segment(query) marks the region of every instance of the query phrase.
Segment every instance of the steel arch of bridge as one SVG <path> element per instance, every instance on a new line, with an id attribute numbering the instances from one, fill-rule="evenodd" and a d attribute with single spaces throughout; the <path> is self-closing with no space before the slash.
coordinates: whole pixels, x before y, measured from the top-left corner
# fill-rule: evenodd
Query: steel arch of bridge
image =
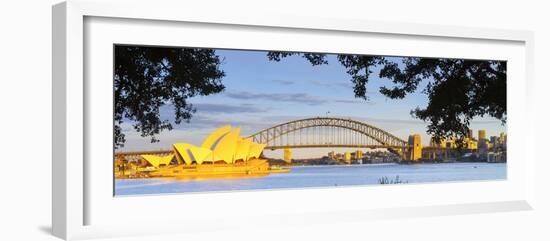
<path id="1" fill-rule="evenodd" d="M 316 117 L 291 121 L 268 128 L 251 135 L 254 142 L 266 144 L 266 149 L 301 148 L 328 147 L 345 147 L 402 149 L 406 147 L 409 143 L 377 127 L 361 122 L 349 119 L 326 117 Z"/>

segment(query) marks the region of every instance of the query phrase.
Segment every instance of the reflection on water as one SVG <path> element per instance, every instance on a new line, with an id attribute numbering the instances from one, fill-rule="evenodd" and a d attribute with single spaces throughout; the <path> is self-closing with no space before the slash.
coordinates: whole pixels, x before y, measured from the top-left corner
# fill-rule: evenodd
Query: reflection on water
<path id="1" fill-rule="evenodd" d="M 232 179 L 253 178 L 264 177 L 270 174 L 268 173 L 253 173 L 251 174 L 226 174 L 222 175 L 204 176 L 180 176 L 172 178 L 168 178 L 168 180 L 187 181 L 200 181 L 218 179 Z"/>
<path id="2" fill-rule="evenodd" d="M 444 163 L 442 164 L 422 164 L 414 165 L 382 164 L 339 166 L 309 166 L 291 167 L 291 171 L 287 173 L 276 173 L 262 176 L 236 177 L 217 179 L 198 180 L 156 179 L 123 179 L 115 181 L 115 195 L 128 195 L 174 193 L 244 190 L 290 188 L 319 187 L 378 184 L 379 179 L 383 177 L 393 178 L 399 176 L 400 180 L 410 183 L 441 182 L 450 181 L 491 180 L 506 179 L 506 163 Z"/>

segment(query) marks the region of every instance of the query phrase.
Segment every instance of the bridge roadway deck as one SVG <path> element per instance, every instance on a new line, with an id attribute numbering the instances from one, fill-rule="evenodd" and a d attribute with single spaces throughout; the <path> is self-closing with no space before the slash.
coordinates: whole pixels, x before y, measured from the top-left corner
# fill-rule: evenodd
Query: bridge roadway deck
<path id="1" fill-rule="evenodd" d="M 399 146 L 377 145 L 363 145 L 359 144 L 355 145 L 356 144 L 301 144 L 297 144 L 296 145 L 292 145 L 270 146 L 266 146 L 265 149 L 270 149 L 272 150 L 290 148 L 290 149 L 307 148 L 364 148 L 375 149 L 379 148 L 398 149 L 405 148 L 408 146 Z"/>

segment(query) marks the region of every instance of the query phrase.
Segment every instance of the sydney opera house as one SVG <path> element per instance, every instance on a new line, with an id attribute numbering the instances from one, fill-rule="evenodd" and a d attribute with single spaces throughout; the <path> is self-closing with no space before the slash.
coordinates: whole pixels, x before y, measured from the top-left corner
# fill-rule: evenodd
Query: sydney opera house
<path id="1" fill-rule="evenodd" d="M 209 176 L 232 175 L 267 174 L 271 172 L 284 172 L 289 170 L 287 169 L 271 168 L 266 160 L 259 159 L 266 144 L 253 143 L 252 138 L 244 138 L 240 136 L 240 128 L 231 129 L 231 126 L 227 125 L 217 129 L 210 134 L 206 138 L 200 146 L 187 143 L 176 143 L 172 145 L 172 150 L 171 154 L 161 155 L 141 155 L 141 159 L 146 163 L 141 167 L 136 169 L 135 173 L 128 172 L 127 176 L 117 175 L 121 177 L 184 177 L 196 178 Z"/>

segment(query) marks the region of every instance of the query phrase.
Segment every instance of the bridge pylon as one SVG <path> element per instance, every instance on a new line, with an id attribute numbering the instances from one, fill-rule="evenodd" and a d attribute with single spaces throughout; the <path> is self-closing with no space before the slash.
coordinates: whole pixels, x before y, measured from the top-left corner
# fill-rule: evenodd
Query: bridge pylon
<path id="1" fill-rule="evenodd" d="M 421 138 L 419 134 L 414 134 L 409 136 L 408 143 L 408 150 L 406 150 L 406 160 L 415 162 L 422 158 L 422 151 Z"/>
<path id="2" fill-rule="evenodd" d="M 285 148 L 284 151 L 283 160 L 287 163 L 291 163 L 292 161 L 292 150 L 289 148 Z"/>

